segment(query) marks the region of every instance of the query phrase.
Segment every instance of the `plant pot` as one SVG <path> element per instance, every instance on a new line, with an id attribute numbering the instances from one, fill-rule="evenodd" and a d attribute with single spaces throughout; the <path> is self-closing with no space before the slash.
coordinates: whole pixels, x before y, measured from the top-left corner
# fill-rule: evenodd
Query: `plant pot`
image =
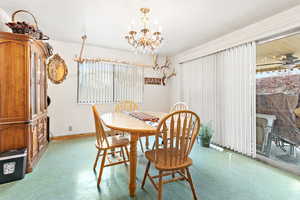
<path id="1" fill-rule="evenodd" d="M 210 146 L 210 140 L 205 140 L 201 139 L 201 143 L 202 147 L 206 147 L 209 148 Z"/>

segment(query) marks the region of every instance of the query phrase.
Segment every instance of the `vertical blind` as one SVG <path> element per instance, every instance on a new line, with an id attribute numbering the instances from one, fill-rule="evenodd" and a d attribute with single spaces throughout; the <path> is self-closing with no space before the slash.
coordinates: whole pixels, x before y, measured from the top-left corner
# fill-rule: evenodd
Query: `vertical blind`
<path id="1" fill-rule="evenodd" d="M 135 102 L 142 103 L 143 99 L 144 83 L 144 71 L 142 67 L 136 67 L 120 65 L 115 65 L 114 86 L 114 101 L 117 102 L 125 100 L 131 100 Z"/>
<path id="2" fill-rule="evenodd" d="M 216 66 L 217 59 L 216 61 L 217 55 L 211 55 L 186 64 L 182 68 L 181 78 L 182 84 L 182 96 L 181 100 L 187 103 L 192 110 L 199 114 L 202 122 L 207 123 L 210 121 L 216 122 L 216 83 L 217 85 L 216 78 Z M 215 124 L 216 123 L 212 123 L 214 130 L 216 129 Z"/>
<path id="3" fill-rule="evenodd" d="M 143 99 L 144 81 L 144 71 L 142 67 L 138 67 L 118 64 L 102 62 L 86 61 L 82 63 L 79 63 L 78 70 L 78 103 L 88 104 L 103 103 L 112 103 L 126 100 L 130 100 L 138 103 L 142 103 Z"/>
<path id="4" fill-rule="evenodd" d="M 255 43 L 248 43 L 240 46 L 225 50 L 221 52 L 186 63 L 184 63 L 181 70 L 182 72 L 180 79 L 181 85 L 181 100 L 186 101 L 192 109 L 196 111 L 201 118 L 202 123 L 211 123 L 215 131 L 213 139 L 214 143 L 219 145 L 250 156 L 256 157 L 256 144 L 255 105 L 255 79 L 256 57 L 256 47 Z"/>
<path id="5" fill-rule="evenodd" d="M 249 156 L 256 157 L 256 93 L 255 89 L 256 61 L 256 43 L 248 43 L 218 53 L 218 64 L 217 79 L 219 83 L 218 87 L 217 96 L 218 103 L 217 104 L 217 110 L 221 110 L 218 114 L 217 134 L 214 141 L 219 144 L 226 147 Z"/>

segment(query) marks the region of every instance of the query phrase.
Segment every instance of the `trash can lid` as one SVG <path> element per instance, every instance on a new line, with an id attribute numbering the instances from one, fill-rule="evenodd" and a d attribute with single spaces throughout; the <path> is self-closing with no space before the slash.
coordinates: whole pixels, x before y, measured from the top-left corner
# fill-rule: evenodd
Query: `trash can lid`
<path id="1" fill-rule="evenodd" d="M 9 158 L 7 157 L 12 158 L 21 157 L 25 157 L 27 155 L 27 151 L 26 148 L 24 148 L 20 149 L 11 150 L 4 152 L 0 153 L 0 160 L 7 159 Z"/>

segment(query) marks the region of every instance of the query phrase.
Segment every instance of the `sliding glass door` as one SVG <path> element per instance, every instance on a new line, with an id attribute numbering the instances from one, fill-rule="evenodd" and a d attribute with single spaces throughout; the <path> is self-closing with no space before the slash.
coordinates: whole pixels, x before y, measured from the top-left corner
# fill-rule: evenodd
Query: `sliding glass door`
<path id="1" fill-rule="evenodd" d="M 257 136 L 256 134 L 257 151 L 260 155 L 259 158 L 279 167 L 300 174 L 300 34 L 296 34 L 291 36 L 261 44 L 257 46 L 257 58 L 256 81 L 256 124 Z"/>

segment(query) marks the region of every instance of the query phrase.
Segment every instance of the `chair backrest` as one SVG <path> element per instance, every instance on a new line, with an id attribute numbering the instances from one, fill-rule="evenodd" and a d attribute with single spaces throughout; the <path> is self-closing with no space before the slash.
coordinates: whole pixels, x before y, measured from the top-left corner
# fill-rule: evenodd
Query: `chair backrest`
<path id="1" fill-rule="evenodd" d="M 121 112 L 126 111 L 130 112 L 135 111 L 139 109 L 138 106 L 139 105 L 132 101 L 122 101 L 120 102 L 119 103 L 115 105 L 115 112 Z"/>
<path id="2" fill-rule="evenodd" d="M 162 134 L 156 136 L 155 149 L 158 151 L 155 151 L 155 162 L 168 167 L 174 167 L 179 165 L 187 161 L 189 155 L 195 142 L 197 136 L 200 128 L 200 119 L 197 114 L 191 111 L 185 110 L 181 110 L 172 113 L 168 115 L 163 119 L 162 119 L 157 128 L 157 131 Z M 161 137 L 163 141 L 162 145 L 159 144 L 159 138 Z M 158 153 L 162 154 L 159 159 L 158 159 L 157 155 Z M 163 155 L 163 160 L 161 157 Z"/>
<path id="3" fill-rule="evenodd" d="M 177 111 L 184 110 L 188 110 L 188 105 L 184 102 L 179 102 L 175 103 L 172 107 L 170 111 L 170 113 Z"/>
<path id="4" fill-rule="evenodd" d="M 98 142 L 99 147 L 109 147 L 109 144 L 103 127 L 101 119 L 97 110 L 96 105 L 93 105 L 92 108 L 94 116 L 96 132 L 97 144 Z"/>

